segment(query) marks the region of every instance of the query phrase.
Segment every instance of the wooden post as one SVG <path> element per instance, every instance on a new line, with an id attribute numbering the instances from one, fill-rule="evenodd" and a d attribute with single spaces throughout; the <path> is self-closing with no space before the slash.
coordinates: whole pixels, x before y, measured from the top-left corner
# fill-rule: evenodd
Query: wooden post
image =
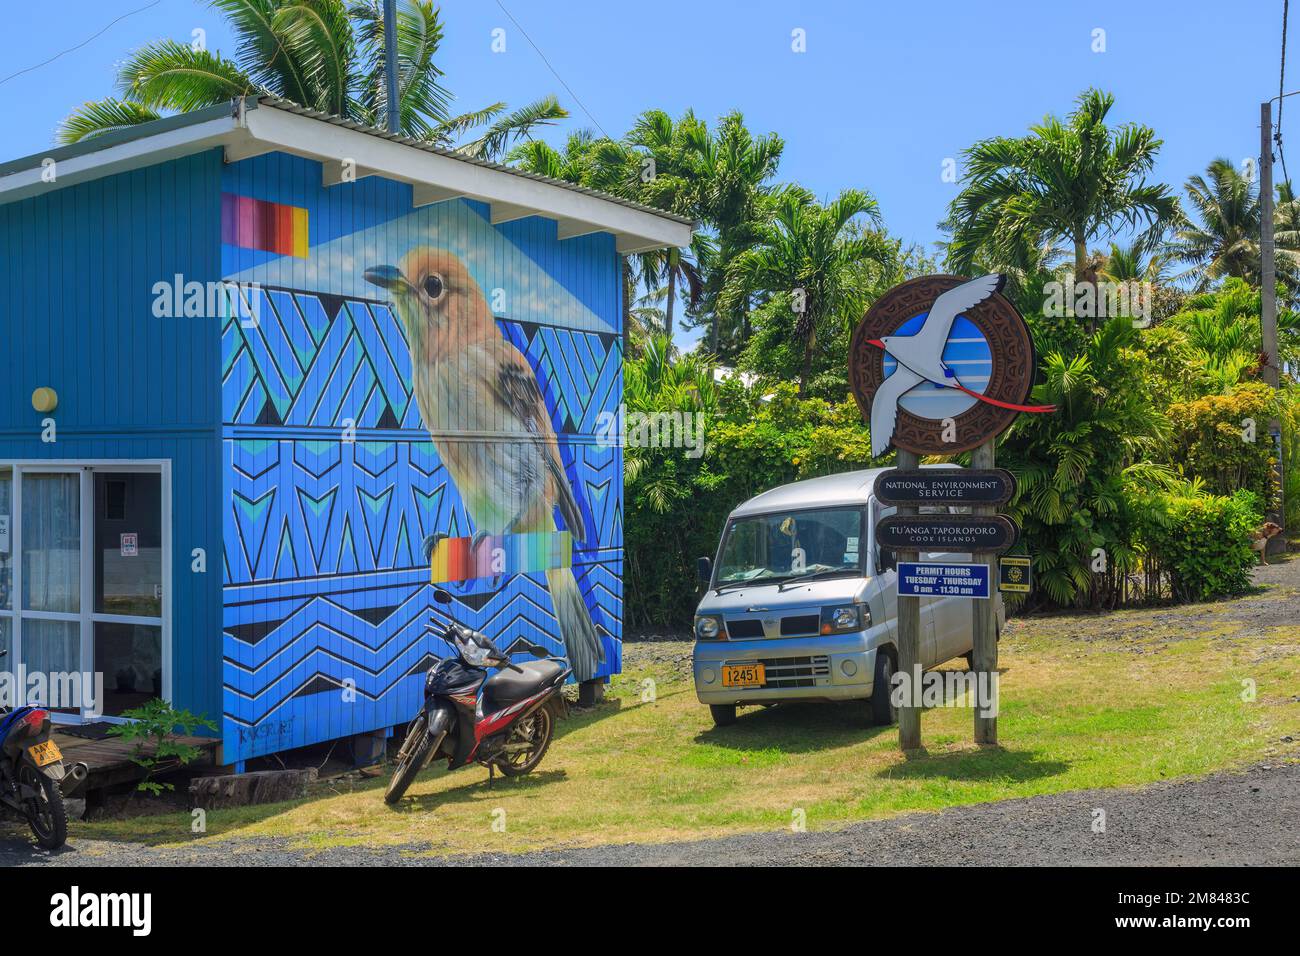
<path id="1" fill-rule="evenodd" d="M 898 669 L 904 676 L 910 691 L 903 705 L 898 711 L 900 748 L 905 751 L 921 748 L 921 689 L 915 679 L 921 668 L 921 643 L 920 598 L 898 595 L 897 600 Z M 903 471 L 919 468 L 918 454 L 898 449 L 896 466 Z M 896 564 L 905 561 L 917 561 L 920 555 L 914 551 L 898 551 L 895 556 Z M 898 506 L 897 515 L 916 515 L 918 508 Z"/>
<path id="2" fill-rule="evenodd" d="M 972 599 L 973 648 L 974 675 L 976 680 L 976 696 L 974 712 L 974 740 L 979 745 L 997 745 L 997 717 L 981 715 L 996 704 L 996 697 L 984 696 L 982 688 L 992 688 L 992 681 L 997 680 L 997 624 L 996 609 L 998 573 L 998 556 L 994 553 L 973 556 L 974 562 L 987 564 L 988 569 L 989 599 Z M 975 469 L 991 469 L 995 467 L 995 439 L 990 440 L 972 450 L 971 467 Z M 972 509 L 975 514 L 995 514 L 997 509 L 991 506 L 977 506 Z"/>

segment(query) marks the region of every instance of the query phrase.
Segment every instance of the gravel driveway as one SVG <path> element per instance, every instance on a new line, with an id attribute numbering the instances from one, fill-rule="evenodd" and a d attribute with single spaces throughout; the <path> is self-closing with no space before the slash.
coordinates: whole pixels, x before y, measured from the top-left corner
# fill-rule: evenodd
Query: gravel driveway
<path id="1" fill-rule="evenodd" d="M 84 841 L 53 855 L 29 848 L 20 838 L 0 839 L 0 865 L 152 865 L 327 865 L 352 866 L 458 865 L 619 866 L 658 865 L 963 865 L 1300 865 L 1300 764 L 1287 764 L 1132 790 L 1081 791 L 956 808 L 935 814 L 908 814 L 885 820 L 852 824 L 836 831 L 749 834 L 687 843 L 606 846 L 505 855 L 442 858 L 423 855 L 423 845 L 379 848 L 344 847 L 316 852 L 297 850 L 278 840 L 237 840 L 179 848 L 154 848 L 141 845 Z M 1094 810 L 1105 810 L 1105 832 L 1093 832 Z"/>

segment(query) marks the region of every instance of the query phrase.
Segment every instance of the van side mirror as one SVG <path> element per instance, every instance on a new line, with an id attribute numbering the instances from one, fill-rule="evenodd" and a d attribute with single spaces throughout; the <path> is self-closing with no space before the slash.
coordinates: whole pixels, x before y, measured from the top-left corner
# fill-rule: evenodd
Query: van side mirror
<path id="1" fill-rule="evenodd" d="M 897 559 L 896 552 L 892 549 L 882 547 L 878 549 L 877 558 L 877 572 L 882 573 L 888 570 L 896 569 L 897 563 Z"/>
<path id="2" fill-rule="evenodd" d="M 706 556 L 698 558 L 696 563 L 697 575 L 701 584 L 707 587 L 711 580 L 712 572 L 712 562 L 710 558 Z"/>

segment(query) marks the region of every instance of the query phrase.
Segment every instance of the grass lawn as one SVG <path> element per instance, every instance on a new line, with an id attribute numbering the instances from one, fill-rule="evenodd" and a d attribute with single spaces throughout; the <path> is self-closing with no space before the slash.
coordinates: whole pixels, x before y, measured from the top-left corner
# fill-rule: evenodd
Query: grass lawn
<path id="1" fill-rule="evenodd" d="M 1001 747 L 982 750 L 971 745 L 972 711 L 965 707 L 931 709 L 922 719 L 926 752 L 906 759 L 898 752 L 896 728 L 868 728 L 852 706 L 814 706 L 745 710 L 736 726 L 716 730 L 690 686 L 688 643 L 627 644 L 625 666 L 604 706 L 564 721 L 544 763 L 532 776 L 487 786 L 487 771 L 476 766 L 448 774 L 439 767 L 425 771 L 396 810 L 381 802 L 385 780 L 324 782 L 303 802 L 208 813 L 206 837 L 192 836 L 189 814 L 164 814 L 73 825 L 73 838 L 172 843 L 283 836 L 302 846 L 409 844 L 419 853 L 519 851 L 552 846 L 700 838 L 733 832 L 787 828 L 799 809 L 811 830 L 905 812 L 1094 787 L 1123 787 L 1300 756 L 1300 745 L 1282 741 L 1288 735 L 1300 741 L 1300 623 L 1278 625 L 1282 601 L 1297 607 L 1296 589 L 1274 587 L 1239 603 L 1012 621 L 1001 643 Z M 1253 680 L 1257 697 L 1243 701 L 1243 680 Z M 654 681 L 655 700 L 642 700 L 647 680 Z M 1238 614 L 1247 603 L 1273 613 Z"/>

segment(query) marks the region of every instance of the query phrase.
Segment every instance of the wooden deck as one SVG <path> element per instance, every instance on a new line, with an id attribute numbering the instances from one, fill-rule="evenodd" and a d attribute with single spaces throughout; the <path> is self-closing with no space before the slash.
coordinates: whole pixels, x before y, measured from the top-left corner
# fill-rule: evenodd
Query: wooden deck
<path id="1" fill-rule="evenodd" d="M 88 769 L 88 777 L 82 793 L 144 778 L 144 769 L 130 759 L 138 744 L 134 741 L 124 741 L 116 737 L 94 740 L 76 736 L 61 731 L 56 727 L 51 735 L 63 755 L 65 766 L 84 761 Z M 189 765 L 198 767 L 212 765 L 220 740 L 206 737 L 177 737 L 180 742 L 198 747 L 205 752 Z M 156 776 L 167 772 L 165 766 L 154 772 Z"/>

